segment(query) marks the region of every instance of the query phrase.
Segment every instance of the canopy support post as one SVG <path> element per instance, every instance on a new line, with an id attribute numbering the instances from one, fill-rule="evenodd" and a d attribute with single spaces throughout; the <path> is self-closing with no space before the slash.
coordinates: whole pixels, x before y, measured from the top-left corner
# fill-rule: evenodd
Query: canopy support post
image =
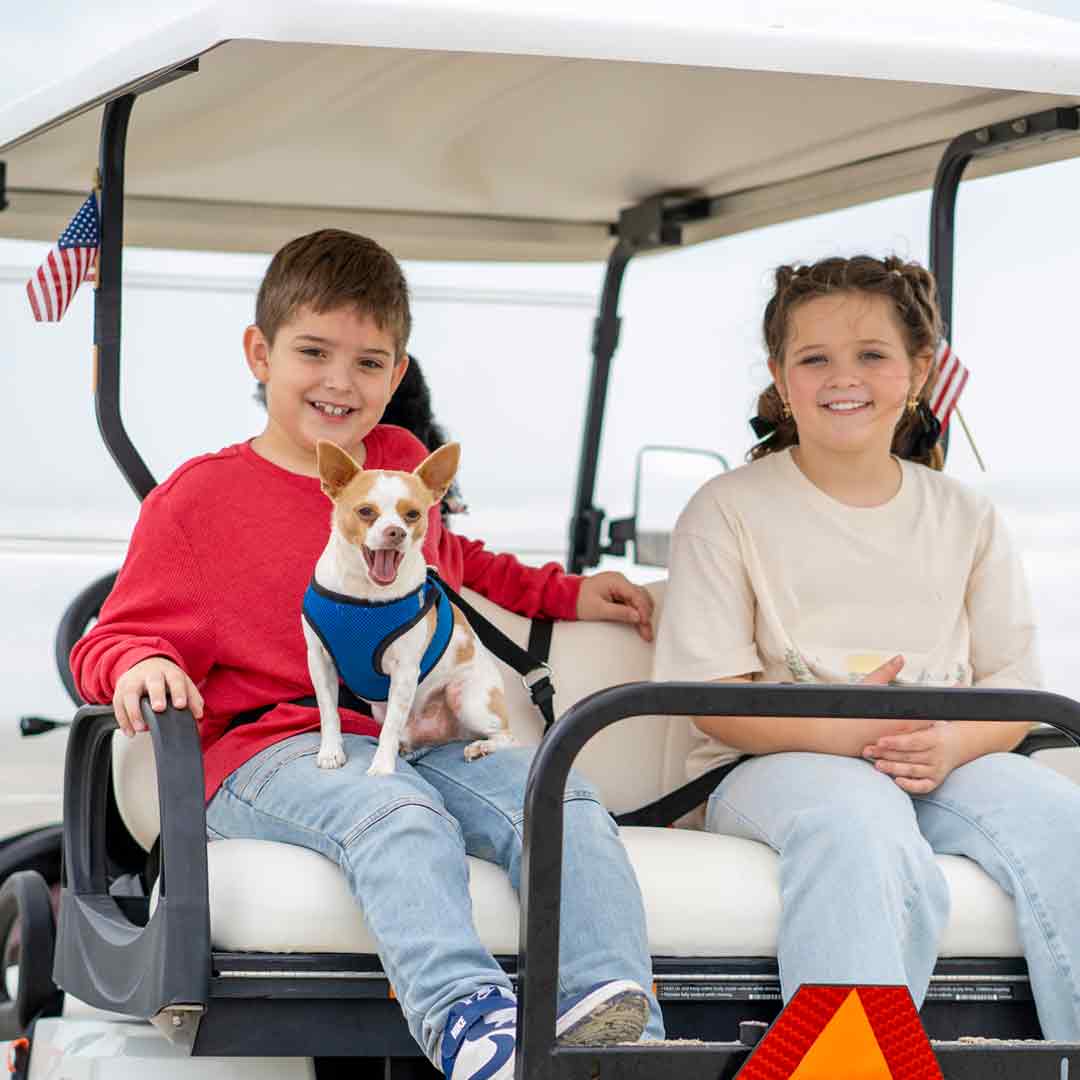
<path id="1" fill-rule="evenodd" d="M 100 238 L 95 295 L 94 330 L 95 377 L 94 382 L 95 409 L 98 426 L 109 452 L 140 501 L 156 486 L 156 481 L 128 435 L 121 416 L 120 387 L 124 173 L 127 127 L 136 95 L 127 94 L 108 103 L 105 107 L 101 130 L 99 160 L 100 194 Z"/>
<path id="2" fill-rule="evenodd" d="M 576 495 L 569 530 L 569 547 L 566 562 L 568 572 L 579 573 L 587 567 L 594 567 L 608 550 L 600 544 L 605 511 L 593 505 L 595 486 L 611 362 L 618 345 L 621 323 L 618 307 L 623 275 L 630 260 L 635 254 L 682 244 L 682 223 L 708 216 L 711 205 L 706 199 L 687 200 L 685 194 L 658 194 L 622 211 L 612 230 L 616 243 L 609 256 L 592 341 L 593 364 L 580 452 Z"/>
<path id="3" fill-rule="evenodd" d="M 122 419 L 120 404 L 120 386 L 124 189 L 127 129 L 136 94 L 131 91 L 105 103 L 99 145 L 99 204 L 100 236 L 96 275 L 94 322 L 94 386 L 95 412 L 99 430 L 112 457 L 140 501 L 156 486 L 156 481 L 128 435 Z M 140 87 L 140 92 L 146 92 L 199 69 L 195 60 L 163 73 L 154 80 Z"/>
<path id="4" fill-rule="evenodd" d="M 957 137 L 948 144 L 939 163 L 933 184 L 930 220 L 929 264 L 937 282 L 940 311 L 947 336 L 953 340 L 953 300 L 955 221 L 957 195 L 960 182 L 969 163 L 975 158 L 1002 152 L 1021 144 L 1042 141 L 1080 132 L 1080 108 L 1057 108 L 972 130 Z M 947 432 L 942 446 L 948 452 Z"/>

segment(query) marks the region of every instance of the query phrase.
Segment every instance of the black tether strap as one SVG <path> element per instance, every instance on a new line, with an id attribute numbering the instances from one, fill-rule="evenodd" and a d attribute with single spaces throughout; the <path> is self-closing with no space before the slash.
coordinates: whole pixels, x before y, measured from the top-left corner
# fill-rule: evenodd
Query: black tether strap
<path id="1" fill-rule="evenodd" d="M 542 715 L 545 733 L 554 723 L 553 701 L 555 690 L 551 680 L 551 670 L 546 661 L 546 655 L 542 658 L 521 647 L 473 607 L 439 577 L 434 575 L 455 606 L 460 608 L 483 645 L 494 655 L 514 670 L 521 678 L 534 704 Z M 530 647 L 533 642 L 533 634 L 539 620 L 534 620 L 533 625 L 534 631 L 530 633 Z M 551 629 L 547 633 L 548 646 L 550 645 Z M 530 675 L 540 675 L 532 681 L 528 680 Z"/>
<path id="2" fill-rule="evenodd" d="M 230 731 L 235 727 L 253 723 L 280 704 L 291 704 L 311 708 L 318 708 L 317 697 L 310 695 L 282 703 L 274 702 L 247 710 L 232 717 L 225 730 Z M 368 716 L 372 715 L 370 705 L 355 695 L 343 684 L 339 684 L 338 695 L 338 708 L 346 708 Z"/>
<path id="3" fill-rule="evenodd" d="M 666 827 L 693 810 L 706 801 L 720 783 L 745 757 L 716 767 L 668 794 L 638 809 L 614 816 L 617 824 L 621 826 L 645 826 Z"/>
<path id="4" fill-rule="evenodd" d="M 554 622 L 548 619 L 534 618 L 531 622 L 530 631 L 527 646 L 527 651 L 536 663 L 549 661 L 554 626 Z"/>

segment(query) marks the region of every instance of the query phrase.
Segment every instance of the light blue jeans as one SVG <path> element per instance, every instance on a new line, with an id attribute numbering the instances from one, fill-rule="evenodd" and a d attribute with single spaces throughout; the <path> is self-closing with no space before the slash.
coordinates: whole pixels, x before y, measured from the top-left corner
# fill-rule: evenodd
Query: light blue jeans
<path id="1" fill-rule="evenodd" d="M 466 763 L 461 742 L 420 750 L 398 760 L 394 776 L 366 776 L 377 741 L 369 736 L 343 735 L 348 763 L 338 770 L 320 770 L 315 763 L 320 735 L 314 732 L 288 738 L 259 753 L 229 776 L 206 809 L 209 839 L 254 838 L 295 844 L 321 853 L 340 866 L 370 928 L 412 1034 L 427 1055 L 436 1064 L 446 1015 L 452 1004 L 488 984 L 510 989 L 510 980 L 481 943 L 473 926 L 466 853 L 502 866 L 516 890 L 520 883 L 524 789 L 533 751 L 514 748 Z M 571 772 L 565 795 L 563 876 L 560 928 L 560 992 L 567 997 L 603 980 L 626 977 L 649 991 L 653 979 L 639 887 L 614 823 L 587 782 Z M 651 1014 L 645 1038 L 664 1038 L 657 1001 L 650 996 Z"/>
<path id="2" fill-rule="evenodd" d="M 992 753 L 954 770 L 937 789 L 925 796 L 910 796 L 865 760 L 817 753 L 780 753 L 750 759 L 737 767 L 722 781 L 708 803 L 708 830 L 763 841 L 780 854 L 781 919 L 778 938 L 778 959 L 785 1001 L 804 983 L 906 984 L 921 1007 L 937 957 L 938 944 L 949 915 L 949 890 L 932 853 L 964 855 L 975 861 L 1014 899 L 1019 931 L 1041 1026 L 1046 1039 L 1080 1040 L 1080 786 L 1025 757 L 1010 753 Z"/>

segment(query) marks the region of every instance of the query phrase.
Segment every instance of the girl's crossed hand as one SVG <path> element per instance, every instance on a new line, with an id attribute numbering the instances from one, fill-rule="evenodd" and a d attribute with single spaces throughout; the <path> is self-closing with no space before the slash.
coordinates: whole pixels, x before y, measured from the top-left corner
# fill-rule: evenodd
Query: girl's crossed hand
<path id="1" fill-rule="evenodd" d="M 918 795 L 926 794 L 938 787 L 959 763 L 955 745 L 955 727 L 946 721 L 937 721 L 922 730 L 882 736 L 863 750 L 863 757 L 873 762 L 878 770 L 893 778 L 896 784 L 909 794 Z"/>
<path id="2" fill-rule="evenodd" d="M 873 762 L 878 770 L 893 778 L 896 784 L 910 794 L 927 794 L 942 783 L 959 762 L 956 752 L 953 729 L 948 722 L 940 721 L 932 722 L 920 721 L 917 730 L 895 730 L 891 733 L 878 736 L 876 740 L 864 748 L 861 756 Z M 888 685 L 904 666 L 903 656 L 897 656 L 864 677 L 863 683 Z"/>

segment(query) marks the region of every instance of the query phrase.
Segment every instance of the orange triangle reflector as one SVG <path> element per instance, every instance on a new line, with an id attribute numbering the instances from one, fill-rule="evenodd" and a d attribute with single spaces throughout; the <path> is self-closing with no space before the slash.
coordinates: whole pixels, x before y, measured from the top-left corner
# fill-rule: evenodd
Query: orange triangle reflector
<path id="1" fill-rule="evenodd" d="M 738 1080 L 942 1080 L 942 1074 L 906 986 L 802 986 L 787 1005 L 738 1074 Z"/>

